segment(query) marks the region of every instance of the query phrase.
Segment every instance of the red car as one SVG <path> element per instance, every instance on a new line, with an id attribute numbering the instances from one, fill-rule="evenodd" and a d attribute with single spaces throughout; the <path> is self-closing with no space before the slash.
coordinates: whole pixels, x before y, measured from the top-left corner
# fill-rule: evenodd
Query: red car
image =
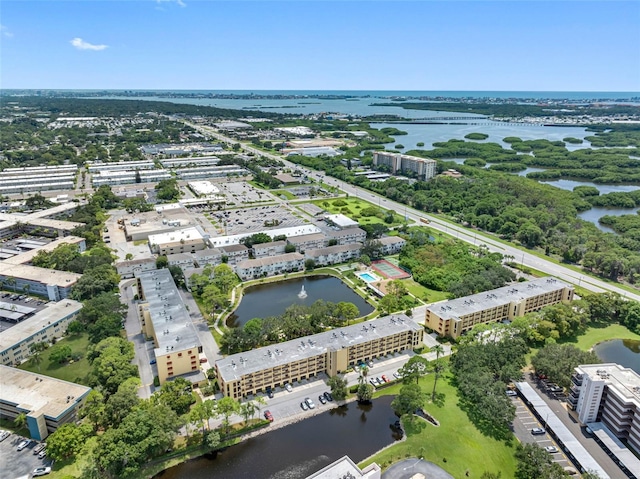
<path id="1" fill-rule="evenodd" d="M 268 410 L 267 409 L 264 413 L 264 417 L 270 422 L 273 422 L 274 419 L 272 413 Z"/>
<path id="2" fill-rule="evenodd" d="M 381 377 L 384 382 L 387 383 L 385 382 L 390 382 L 390 380 L 384 375 L 381 376 Z"/>

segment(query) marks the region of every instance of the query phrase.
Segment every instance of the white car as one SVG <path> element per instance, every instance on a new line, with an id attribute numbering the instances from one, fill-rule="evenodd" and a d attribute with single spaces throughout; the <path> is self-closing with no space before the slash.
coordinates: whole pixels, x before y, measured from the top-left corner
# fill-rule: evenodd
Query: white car
<path id="1" fill-rule="evenodd" d="M 546 452 L 551 453 L 557 453 L 558 451 L 558 449 L 554 446 L 545 446 L 544 448 Z"/>
<path id="2" fill-rule="evenodd" d="M 33 474 L 33 477 L 43 476 L 49 474 L 51 471 L 51 467 L 47 467 L 49 466 L 45 467 L 39 467 L 34 470 L 32 476 Z"/>
<path id="3" fill-rule="evenodd" d="M 292 388 L 291 384 L 287 383 L 286 382 L 285 387 L 284 385 L 286 391 L 291 392 L 292 392 Z"/>
<path id="4" fill-rule="evenodd" d="M 506 390 L 506 395 L 512 397 L 513 397 L 517 396 L 517 392 L 513 390 Z"/>
<path id="5" fill-rule="evenodd" d="M 17 447 L 17 451 L 21 451 L 23 450 L 30 445 L 31 441 L 29 440 L 22 440 Z"/>
<path id="6" fill-rule="evenodd" d="M 4 441 L 11 433 L 7 431 L 1 430 L 0 431 L 0 442 Z"/>
<path id="7" fill-rule="evenodd" d="M 309 408 L 310 409 L 314 409 L 315 407 L 315 405 L 313 401 L 309 398 L 305 398 L 305 402 Z"/>

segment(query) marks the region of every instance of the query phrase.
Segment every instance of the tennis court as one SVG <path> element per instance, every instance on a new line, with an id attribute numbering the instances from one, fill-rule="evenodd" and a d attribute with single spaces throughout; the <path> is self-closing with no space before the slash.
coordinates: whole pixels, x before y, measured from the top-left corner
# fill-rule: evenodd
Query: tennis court
<path id="1" fill-rule="evenodd" d="M 410 277 L 410 274 L 386 260 L 377 260 L 373 261 L 371 267 L 376 271 L 382 275 L 388 278 L 393 279 L 405 279 Z"/>

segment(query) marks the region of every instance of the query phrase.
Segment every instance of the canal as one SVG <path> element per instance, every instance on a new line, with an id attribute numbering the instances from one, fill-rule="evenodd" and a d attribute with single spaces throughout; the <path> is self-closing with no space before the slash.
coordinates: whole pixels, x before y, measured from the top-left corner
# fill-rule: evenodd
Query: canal
<path id="1" fill-rule="evenodd" d="M 347 454 L 357 463 L 397 440 L 401 437 L 393 425 L 397 418 L 391 408 L 392 396 L 386 396 L 375 400 L 369 405 L 360 405 L 353 403 L 339 407 L 271 432 L 247 440 L 216 454 L 201 457 L 166 470 L 157 477 L 163 479 L 198 479 L 221 478 L 252 479 L 302 479 Z"/>
<path id="2" fill-rule="evenodd" d="M 242 300 L 239 306 L 227 320 L 227 326 L 232 327 L 241 326 L 253 318 L 262 318 L 282 315 L 286 308 L 294 304 L 309 305 L 320 299 L 331 303 L 352 302 L 358 309 L 361 317 L 372 312 L 374 308 L 338 278 L 325 275 L 318 275 L 275 282 L 248 287 L 244 292 Z M 300 297 L 303 285 L 306 296 Z"/>

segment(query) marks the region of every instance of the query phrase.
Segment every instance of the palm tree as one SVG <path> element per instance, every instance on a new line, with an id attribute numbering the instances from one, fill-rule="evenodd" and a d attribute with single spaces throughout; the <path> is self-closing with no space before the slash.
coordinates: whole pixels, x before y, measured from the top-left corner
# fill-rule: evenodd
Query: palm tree
<path id="1" fill-rule="evenodd" d="M 430 348 L 430 351 L 436 353 L 436 359 L 434 367 L 435 376 L 434 379 L 434 384 L 432 394 L 432 401 L 436 400 L 435 399 L 437 381 L 441 371 L 441 368 L 439 364 L 439 356 L 444 353 L 444 349 L 440 343 Z"/>
<path id="2" fill-rule="evenodd" d="M 15 289 L 16 283 L 16 279 L 12 277 L 8 277 L 6 280 L 6 283 L 11 286 L 12 286 L 15 294 L 16 291 L 16 287 Z"/>
<path id="3" fill-rule="evenodd" d="M 37 366 L 39 373 L 40 371 L 40 365 L 43 361 L 40 350 L 35 350 L 32 355 L 30 359 L 30 361 L 33 365 Z"/>
<path id="4" fill-rule="evenodd" d="M 16 417 L 13 422 L 14 422 L 14 426 L 18 429 L 22 428 L 26 424 L 27 418 L 25 413 L 21 413 L 16 416 Z"/>

